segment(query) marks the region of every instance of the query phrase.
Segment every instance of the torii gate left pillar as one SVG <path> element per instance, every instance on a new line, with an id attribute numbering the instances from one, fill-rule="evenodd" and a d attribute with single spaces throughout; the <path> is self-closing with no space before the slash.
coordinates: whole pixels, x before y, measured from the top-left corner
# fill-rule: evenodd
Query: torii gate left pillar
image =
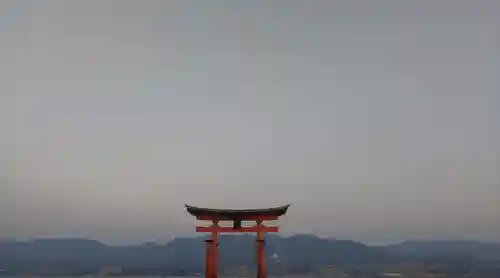
<path id="1" fill-rule="evenodd" d="M 256 233 L 257 278 L 267 278 L 267 271 L 265 261 L 265 241 L 263 235 L 267 232 L 279 232 L 279 227 L 275 226 L 267 226 L 262 222 L 277 220 L 281 216 L 285 214 L 289 205 L 283 207 L 255 210 L 224 210 L 206 209 L 187 206 L 188 212 L 196 217 L 198 220 L 211 221 L 211 226 L 197 226 L 195 231 L 199 232 L 210 233 L 211 235 L 210 239 L 206 240 L 205 275 L 206 278 L 218 278 L 218 235 L 221 233 Z M 225 227 L 218 225 L 222 221 L 233 221 L 233 227 Z M 242 221 L 250 221 L 255 222 L 255 226 L 242 227 Z"/>

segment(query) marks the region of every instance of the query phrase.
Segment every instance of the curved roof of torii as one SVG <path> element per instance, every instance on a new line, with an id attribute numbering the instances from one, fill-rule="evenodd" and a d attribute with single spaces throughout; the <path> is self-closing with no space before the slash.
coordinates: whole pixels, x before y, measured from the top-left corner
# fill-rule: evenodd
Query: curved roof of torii
<path id="1" fill-rule="evenodd" d="M 201 216 L 216 217 L 220 217 L 232 219 L 239 219 L 247 217 L 264 216 L 277 216 L 275 217 L 283 216 L 287 211 L 290 205 L 288 204 L 283 206 L 271 208 L 257 209 L 219 209 L 203 208 L 187 205 L 185 206 L 189 214 L 197 217 Z"/>

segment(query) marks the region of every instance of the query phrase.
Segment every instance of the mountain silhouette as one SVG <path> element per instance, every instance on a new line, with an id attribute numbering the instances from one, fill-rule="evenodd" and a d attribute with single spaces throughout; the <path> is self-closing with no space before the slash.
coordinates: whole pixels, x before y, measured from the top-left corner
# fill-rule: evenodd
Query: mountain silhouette
<path id="1" fill-rule="evenodd" d="M 141 275 L 158 275 L 186 273 L 202 273 L 204 265 L 204 237 L 177 238 L 163 245 L 151 244 L 124 246 L 109 246 L 97 241 L 88 239 L 39 239 L 27 241 L 0 241 L 0 267 L 7 275 L 33 273 L 42 274 L 46 271 L 56 269 L 66 275 L 93 274 L 105 267 L 120 267 L 127 273 Z M 266 255 L 270 271 L 280 268 L 296 273 L 307 273 L 319 266 L 333 265 L 348 269 L 354 269 L 369 265 L 383 265 L 406 261 L 467 266 L 472 264 L 489 266 L 500 265 L 500 244 L 468 241 L 432 241 L 426 242 L 410 241 L 388 246 L 375 247 L 348 240 L 325 239 L 310 235 L 297 235 L 289 237 L 282 237 L 274 235 L 266 235 Z M 220 261 L 221 269 L 244 266 L 253 269 L 255 260 L 255 237 L 251 235 L 221 235 L 220 240 Z"/>

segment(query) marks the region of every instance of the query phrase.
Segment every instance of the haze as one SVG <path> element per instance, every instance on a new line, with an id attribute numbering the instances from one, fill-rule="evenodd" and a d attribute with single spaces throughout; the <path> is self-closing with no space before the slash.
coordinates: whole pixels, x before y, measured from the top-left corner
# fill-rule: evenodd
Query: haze
<path id="1" fill-rule="evenodd" d="M 412 239 L 457 239 L 500 240 L 500 149 L 499 30 L 500 6 L 498 1 L 132 1 L 121 0 L 41 1 L 2 1 L 0 5 L 0 128 L 0 237 L 21 238 L 53 236 L 86 237 L 116 243 L 168 240 L 172 236 L 193 235 L 195 220 L 186 214 L 183 203 L 212 207 L 266 207 L 292 203 L 289 213 L 281 222 L 285 234 L 306 233 L 378 243 Z"/>

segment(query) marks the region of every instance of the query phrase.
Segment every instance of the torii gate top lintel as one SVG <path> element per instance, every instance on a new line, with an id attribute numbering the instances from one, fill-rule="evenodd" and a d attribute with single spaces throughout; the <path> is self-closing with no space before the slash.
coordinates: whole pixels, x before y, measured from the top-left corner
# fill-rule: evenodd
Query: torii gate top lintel
<path id="1" fill-rule="evenodd" d="M 209 227 L 197 227 L 197 232 L 211 232 L 215 227 L 218 232 L 238 232 L 242 233 L 251 232 L 258 232 L 257 226 L 260 226 L 260 230 L 263 232 L 279 232 L 279 227 L 268 227 L 260 224 L 264 221 L 269 221 L 278 220 L 278 218 L 286 213 L 290 205 L 287 205 L 278 207 L 261 209 L 216 209 L 202 208 L 193 206 L 185 205 L 188 213 L 194 216 L 199 220 L 212 221 L 212 224 L 218 224 L 219 221 L 233 221 L 233 227 L 216 227 L 213 225 Z M 251 227 L 241 227 L 241 221 L 256 221 L 258 225 Z"/>

